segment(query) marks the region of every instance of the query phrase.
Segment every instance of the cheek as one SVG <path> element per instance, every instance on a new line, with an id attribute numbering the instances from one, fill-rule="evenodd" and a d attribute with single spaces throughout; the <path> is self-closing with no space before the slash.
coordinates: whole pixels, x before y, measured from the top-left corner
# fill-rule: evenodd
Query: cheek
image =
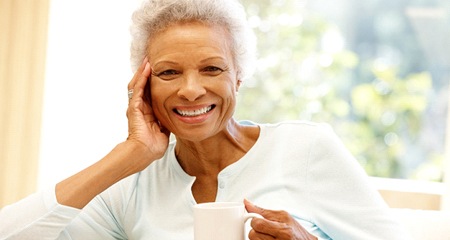
<path id="1" fill-rule="evenodd" d="M 210 83 L 214 83 L 210 87 L 214 89 L 218 95 L 222 96 L 228 99 L 229 98 L 235 98 L 237 86 L 238 82 L 232 74 L 227 74 L 219 78 L 215 81 Z"/>
<path id="2" fill-rule="evenodd" d="M 163 98 L 170 90 L 170 86 L 171 86 L 169 82 L 160 80 L 161 79 L 152 79 L 150 85 L 151 94 L 151 98 L 156 101 L 157 100 Z"/>
<path id="3" fill-rule="evenodd" d="M 218 91 L 221 91 L 216 93 L 222 98 L 223 104 L 223 109 L 224 113 L 230 112 L 234 112 L 234 109 L 236 105 L 236 94 L 235 90 L 233 86 L 227 85 L 229 86 L 223 86 L 223 88 Z"/>
<path id="4" fill-rule="evenodd" d="M 230 101 L 235 101 L 236 99 L 236 85 L 231 82 L 226 83 L 228 84 L 222 86 L 222 88 L 218 91 L 222 92 L 219 94 L 222 96 L 224 96 L 224 98 Z"/>
<path id="5" fill-rule="evenodd" d="M 150 87 L 151 97 L 150 95 L 152 107 L 154 111 L 157 115 L 164 106 L 164 102 L 167 97 L 168 97 L 167 90 L 163 85 L 163 84 L 158 82 L 158 81 L 153 80 L 150 85 Z"/>

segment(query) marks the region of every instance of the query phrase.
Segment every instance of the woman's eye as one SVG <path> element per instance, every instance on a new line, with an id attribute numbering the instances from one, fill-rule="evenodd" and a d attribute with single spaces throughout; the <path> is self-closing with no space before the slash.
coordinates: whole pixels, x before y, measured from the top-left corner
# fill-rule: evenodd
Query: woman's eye
<path id="1" fill-rule="evenodd" d="M 155 75 L 160 78 L 164 80 L 171 80 L 175 78 L 179 75 L 179 72 L 177 70 L 169 69 L 170 70 L 165 70 L 157 73 L 153 75 Z"/>
<path id="2" fill-rule="evenodd" d="M 166 70 L 158 74 L 158 76 L 167 76 L 174 75 L 178 73 L 176 70 Z"/>
<path id="3" fill-rule="evenodd" d="M 217 67 L 213 66 L 209 66 L 205 68 L 204 67 L 203 71 L 208 73 L 215 74 L 221 74 L 219 73 L 223 72 L 223 70 Z"/>

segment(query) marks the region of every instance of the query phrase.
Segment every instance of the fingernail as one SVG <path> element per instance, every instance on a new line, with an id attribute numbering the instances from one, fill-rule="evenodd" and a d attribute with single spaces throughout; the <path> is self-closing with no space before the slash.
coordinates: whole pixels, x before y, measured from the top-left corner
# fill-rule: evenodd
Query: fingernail
<path id="1" fill-rule="evenodd" d="M 251 201 L 246 198 L 244 198 L 244 202 L 248 203 L 250 205 L 255 206 Z"/>
<path id="2" fill-rule="evenodd" d="M 144 65 L 144 63 L 148 62 L 148 59 L 146 55 L 145 58 L 143 60 L 141 64 Z"/>
<path id="3" fill-rule="evenodd" d="M 145 65 L 144 71 L 147 71 L 150 67 L 150 65 L 148 61 Z"/>

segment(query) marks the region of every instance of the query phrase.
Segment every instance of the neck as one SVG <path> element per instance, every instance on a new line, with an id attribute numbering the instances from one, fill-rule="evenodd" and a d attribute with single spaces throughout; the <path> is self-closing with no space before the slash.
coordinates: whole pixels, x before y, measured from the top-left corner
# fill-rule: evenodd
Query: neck
<path id="1" fill-rule="evenodd" d="M 244 126 L 240 125 L 233 119 L 231 119 L 224 129 L 214 136 L 197 142 L 177 138 L 176 152 L 177 158 L 181 166 L 190 176 L 216 176 L 222 170 L 229 165 L 237 161 L 249 151 L 256 141 L 259 135 L 259 128 L 256 126 Z"/>

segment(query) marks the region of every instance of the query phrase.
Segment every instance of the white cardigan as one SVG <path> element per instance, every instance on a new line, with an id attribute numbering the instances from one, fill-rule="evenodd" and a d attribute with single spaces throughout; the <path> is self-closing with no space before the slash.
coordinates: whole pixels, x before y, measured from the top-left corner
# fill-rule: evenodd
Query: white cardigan
<path id="1" fill-rule="evenodd" d="M 246 198 L 263 208 L 285 210 L 297 219 L 308 231 L 321 239 L 368 240 L 372 239 L 391 240 L 409 239 L 405 232 L 393 219 L 386 205 L 377 192 L 371 185 L 365 173 L 334 133 L 327 125 L 304 122 L 284 122 L 277 124 L 262 124 L 259 138 L 255 144 L 243 158 L 223 170 L 218 176 L 218 189 L 216 201 L 242 201 Z M 193 240 L 193 230 L 192 207 L 195 203 L 190 189 L 196 178 L 186 174 L 177 162 L 174 152 L 175 142 L 172 142 L 163 158 L 153 163 L 143 171 L 127 178 L 114 185 L 98 196 L 82 210 L 72 208 L 58 204 L 53 189 L 35 194 L 17 203 L 3 209 L 0 213 L 0 239 L 126 239 Z"/>

